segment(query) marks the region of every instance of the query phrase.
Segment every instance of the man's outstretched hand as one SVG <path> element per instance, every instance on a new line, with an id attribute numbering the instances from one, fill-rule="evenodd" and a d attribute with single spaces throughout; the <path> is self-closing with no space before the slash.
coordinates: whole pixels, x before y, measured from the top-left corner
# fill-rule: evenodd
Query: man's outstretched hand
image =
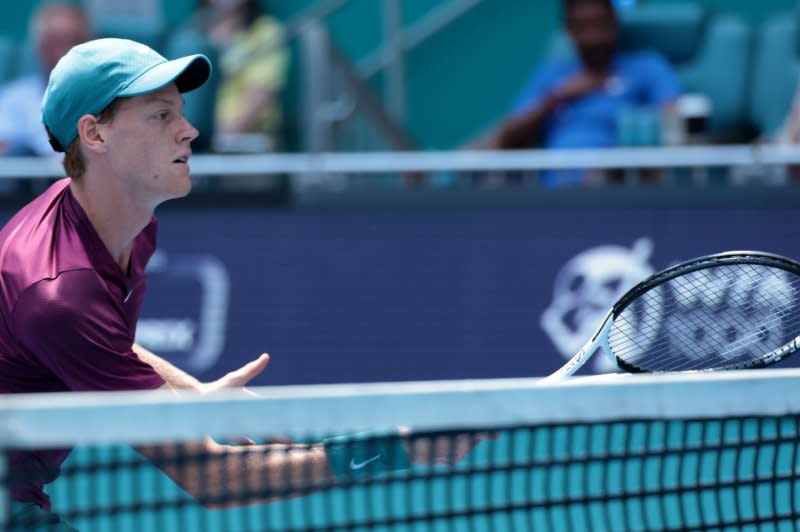
<path id="1" fill-rule="evenodd" d="M 264 370 L 269 362 L 270 358 L 267 353 L 263 353 L 256 359 L 212 382 L 202 384 L 202 391 L 209 392 L 220 390 L 226 388 L 234 388 L 243 387 Z"/>

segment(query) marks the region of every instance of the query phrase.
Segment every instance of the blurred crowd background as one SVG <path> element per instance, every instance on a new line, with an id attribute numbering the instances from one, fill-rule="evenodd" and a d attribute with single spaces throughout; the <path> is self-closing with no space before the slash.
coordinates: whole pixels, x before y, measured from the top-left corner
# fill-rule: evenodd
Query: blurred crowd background
<path id="1" fill-rule="evenodd" d="M 36 105 L 49 69 L 70 46 L 92 37 L 128 37 L 150 45 L 168 57 L 198 51 L 208 54 L 216 64 L 215 82 L 187 98 L 187 113 L 203 134 L 194 145 L 198 152 L 306 152 L 486 148 L 643 146 L 795 141 L 789 120 L 800 61 L 799 11 L 795 0 L 637 0 L 555 0 L 508 2 L 500 0 L 79 0 L 7 2 L 0 23 L 0 135 L 6 155 L 49 154 L 47 145 L 37 133 Z M 615 25 L 613 66 L 583 87 L 566 87 L 582 70 L 591 71 L 592 49 L 603 51 L 593 25 Z M 548 108 L 544 136 L 537 130 L 516 138 L 503 128 L 556 93 L 563 97 L 558 117 Z M 593 93 L 604 92 L 608 101 L 570 114 L 570 105 L 588 101 Z M 586 10 L 612 4 L 617 20 L 603 20 Z M 580 131 L 547 133 L 560 120 Z M 577 59 L 582 68 L 570 70 L 569 61 Z M 570 11 L 578 17 L 570 27 Z M 647 62 L 654 57 L 664 65 Z"/>

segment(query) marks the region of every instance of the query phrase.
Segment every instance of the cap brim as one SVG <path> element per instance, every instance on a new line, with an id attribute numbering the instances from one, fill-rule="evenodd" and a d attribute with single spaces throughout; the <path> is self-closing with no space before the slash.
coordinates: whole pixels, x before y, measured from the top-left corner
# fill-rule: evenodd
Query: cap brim
<path id="1" fill-rule="evenodd" d="M 179 92 L 183 93 L 191 91 L 200 87 L 210 78 L 212 66 L 208 58 L 201 54 L 195 54 L 158 64 L 140 76 L 117 95 L 122 97 L 135 96 L 152 92 L 157 90 L 172 82 L 176 83 Z"/>

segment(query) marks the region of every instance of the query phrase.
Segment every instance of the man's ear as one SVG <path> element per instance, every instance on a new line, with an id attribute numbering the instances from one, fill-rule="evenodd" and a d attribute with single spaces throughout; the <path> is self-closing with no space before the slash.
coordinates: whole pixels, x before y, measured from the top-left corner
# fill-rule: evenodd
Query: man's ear
<path id="1" fill-rule="evenodd" d="M 99 152 L 104 152 L 106 148 L 105 140 L 101 125 L 96 117 L 90 114 L 86 114 L 79 119 L 78 124 L 78 135 L 81 141 L 82 146 L 90 151 Z"/>

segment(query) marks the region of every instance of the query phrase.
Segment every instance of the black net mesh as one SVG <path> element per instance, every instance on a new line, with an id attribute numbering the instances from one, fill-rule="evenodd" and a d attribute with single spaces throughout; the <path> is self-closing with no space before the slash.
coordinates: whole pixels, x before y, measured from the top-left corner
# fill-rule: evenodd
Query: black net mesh
<path id="1" fill-rule="evenodd" d="M 217 441 L 211 448 L 207 442 L 150 445 L 137 451 L 125 445 L 76 447 L 62 467 L 61 474 L 47 489 L 52 499 L 52 512 L 61 518 L 62 524 L 44 523 L 44 512 L 24 512 L 4 530 L 69 530 L 64 523 L 79 531 L 190 530 L 194 531 L 429 530 L 665 530 L 710 529 L 796 530 L 800 505 L 799 417 L 778 416 L 669 420 L 646 419 L 498 427 L 466 427 L 441 432 L 394 436 L 411 453 L 408 467 L 389 467 L 382 471 L 334 479 L 325 463 L 303 461 L 305 455 L 326 452 L 315 437 L 293 445 Z M 358 439 L 338 439 L 347 453 L 371 441 L 363 433 Z M 33 472 L 11 467 L 4 485 L 18 483 Z M 188 495 L 186 485 L 196 492 Z"/>

